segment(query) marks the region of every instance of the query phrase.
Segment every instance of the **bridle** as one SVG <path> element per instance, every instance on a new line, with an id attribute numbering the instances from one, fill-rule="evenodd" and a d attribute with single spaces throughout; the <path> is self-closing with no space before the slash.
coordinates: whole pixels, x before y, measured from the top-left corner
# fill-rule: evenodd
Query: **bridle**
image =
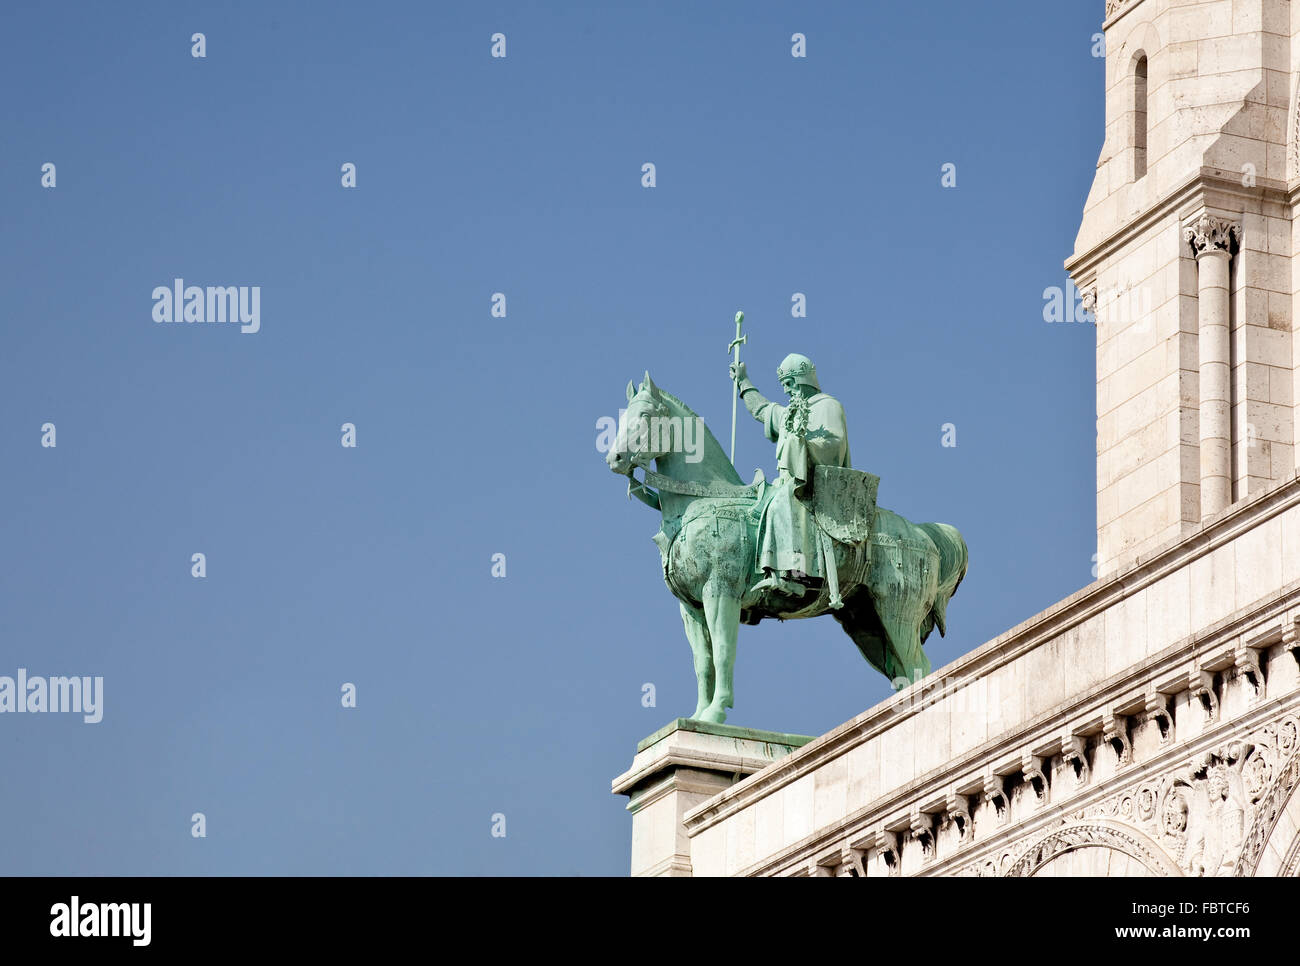
<path id="1" fill-rule="evenodd" d="M 708 483 L 679 480 L 657 473 L 649 468 L 648 461 L 658 457 L 647 457 L 643 452 L 633 453 L 629 451 L 624 454 L 628 459 L 628 499 L 634 496 L 655 509 L 661 509 L 658 491 L 697 497 L 742 499 L 759 501 L 767 482 L 761 469 L 757 470 L 753 481 L 749 486 L 718 482 Z M 650 418 L 666 415 L 668 408 L 657 402 L 654 410 L 648 414 Z M 639 466 L 643 471 L 643 479 L 638 481 L 633 473 Z"/>

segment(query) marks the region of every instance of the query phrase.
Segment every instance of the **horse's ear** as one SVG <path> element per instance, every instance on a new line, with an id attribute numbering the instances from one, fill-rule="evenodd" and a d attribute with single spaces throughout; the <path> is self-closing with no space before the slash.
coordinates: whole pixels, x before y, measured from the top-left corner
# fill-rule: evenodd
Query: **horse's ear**
<path id="1" fill-rule="evenodd" d="M 644 375 L 643 387 L 648 387 L 652 397 L 658 399 L 659 397 L 659 391 L 657 386 L 653 382 L 647 369 Z"/>
<path id="2" fill-rule="evenodd" d="M 633 380 L 629 380 L 626 389 L 627 400 L 630 402 L 634 397 L 636 393 L 636 388 Z"/>

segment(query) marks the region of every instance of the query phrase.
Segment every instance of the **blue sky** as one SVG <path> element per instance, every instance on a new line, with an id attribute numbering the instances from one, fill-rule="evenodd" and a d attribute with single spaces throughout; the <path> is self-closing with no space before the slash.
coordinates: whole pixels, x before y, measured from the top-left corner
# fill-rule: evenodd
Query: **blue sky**
<path id="1" fill-rule="evenodd" d="M 748 3 L 7 4 L 0 18 L 2 258 L 0 675 L 103 675 L 104 720 L 90 726 L 74 715 L 1 715 L 0 872 L 23 874 L 625 874 L 631 822 L 608 783 L 629 765 L 637 740 L 695 706 L 694 674 L 676 603 L 660 581 L 655 514 L 626 496 L 595 446 L 597 419 L 618 414 L 627 380 L 648 370 L 727 439 L 731 417 L 726 352 L 737 308 L 746 311 L 745 362 L 770 397 L 781 357 L 803 351 L 846 409 L 854 465 L 880 475 L 880 503 L 912 519 L 954 523 L 970 545 L 971 570 L 949 609 L 950 635 L 926 645 L 936 669 L 1091 581 L 1095 534 L 1094 327 L 1043 322 L 1043 289 L 1060 285 L 1102 138 L 1103 62 L 1090 54 L 1103 3 L 784 4 Z M 821 735 L 891 694 L 831 619 L 741 628 L 733 725 Z M 179 276 L 188 284 L 260 286 L 261 329 L 153 322 L 151 292 Z M 750 419 L 738 426 L 737 467 L 776 475 L 773 448 Z M 792 293 L 807 295 L 807 318 L 791 318 Z M 357 708 L 341 708 L 342 683 L 357 685 Z M 807 58 L 790 56 L 792 33 L 807 35 Z M 506 34 L 506 58 L 490 57 L 492 33 Z M 506 293 L 507 317 L 491 317 L 492 293 Z M 340 186 L 343 163 L 356 164 L 357 188 Z M 206 815 L 207 838 L 191 837 L 192 813 Z M 342 423 L 356 425 L 357 447 L 340 446 Z M 206 58 L 191 57 L 192 33 L 206 34 Z M 957 187 L 940 186 L 943 164 L 957 165 Z M 657 187 L 641 187 L 643 163 L 656 164 Z M 193 553 L 206 554 L 207 577 L 191 577 Z M 492 554 L 506 554 L 507 577 L 492 578 Z M 56 424 L 57 447 L 40 445 L 44 423 Z M 957 447 L 940 446 L 946 422 L 956 424 Z M 494 813 L 506 815 L 505 838 L 490 835 Z M 45 163 L 56 164 L 56 187 L 40 185 Z"/>

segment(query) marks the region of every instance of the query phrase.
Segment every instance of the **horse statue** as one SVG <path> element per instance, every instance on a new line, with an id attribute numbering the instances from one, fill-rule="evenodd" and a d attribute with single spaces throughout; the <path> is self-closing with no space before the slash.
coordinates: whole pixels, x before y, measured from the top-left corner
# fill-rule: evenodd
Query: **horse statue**
<path id="1" fill-rule="evenodd" d="M 815 518 L 821 531 L 828 578 L 811 601 L 768 591 L 753 593 L 761 578 L 756 559 L 759 519 L 768 487 L 760 469 L 747 487 L 704 421 L 679 399 L 655 385 L 647 371 L 639 387 L 628 381 L 626 408 L 605 461 L 613 472 L 628 477 L 628 493 L 662 513 L 661 529 L 655 534 L 666 584 L 679 601 L 682 620 L 693 655 L 699 697 L 693 719 L 722 724 L 734 703 L 733 674 L 740 623 L 755 624 L 765 618 L 800 619 L 832 614 L 871 665 L 895 683 L 912 683 L 931 670 L 921 646 L 934 628 L 946 634 L 946 607 L 968 569 L 968 548 L 957 529 L 942 523 L 914 524 L 875 504 L 876 477 L 851 469 L 817 466 Z M 643 469 L 644 480 L 636 480 L 635 469 Z"/>

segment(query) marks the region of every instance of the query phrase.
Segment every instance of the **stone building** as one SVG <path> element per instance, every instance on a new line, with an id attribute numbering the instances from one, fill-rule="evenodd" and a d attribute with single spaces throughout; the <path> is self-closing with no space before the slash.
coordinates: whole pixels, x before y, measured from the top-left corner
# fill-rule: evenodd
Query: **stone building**
<path id="1" fill-rule="evenodd" d="M 1099 580 L 818 739 L 679 721 L 646 739 L 613 790 L 631 797 L 633 874 L 756 875 L 1300 875 L 1300 482 L 1297 478 L 1300 322 L 1300 5 L 1284 0 L 1105 0 L 1106 126 L 1095 177 L 1067 269 L 1097 321 L 1097 495 Z"/>

